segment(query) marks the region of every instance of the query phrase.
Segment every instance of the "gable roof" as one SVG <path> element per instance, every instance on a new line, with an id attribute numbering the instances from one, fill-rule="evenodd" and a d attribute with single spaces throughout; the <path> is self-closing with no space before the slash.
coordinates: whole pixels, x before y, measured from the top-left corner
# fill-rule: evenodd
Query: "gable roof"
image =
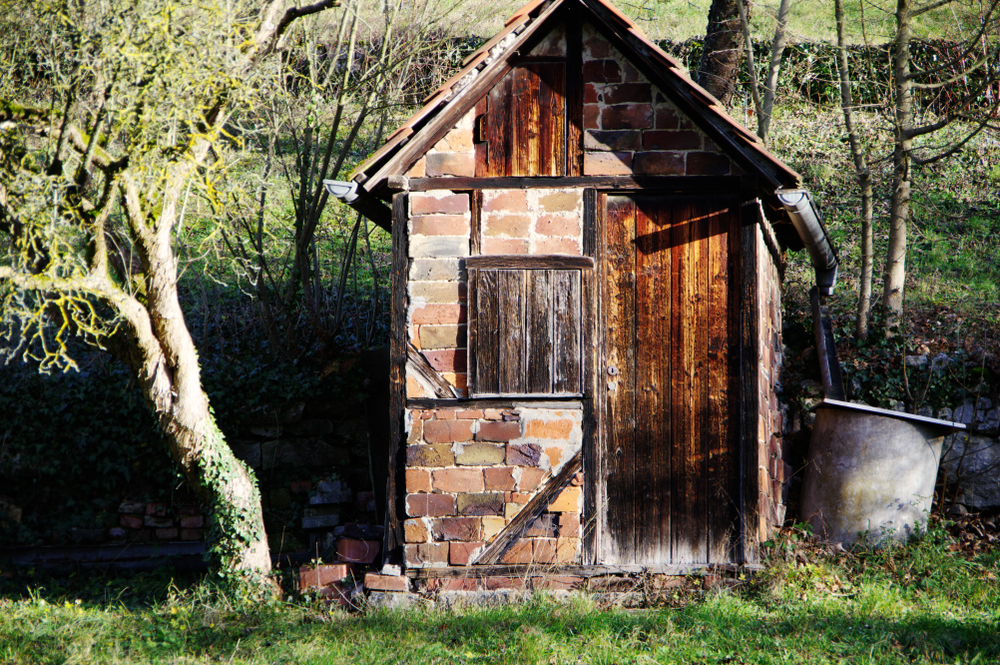
<path id="1" fill-rule="evenodd" d="M 695 123 L 708 133 L 718 146 L 748 172 L 757 176 L 771 189 L 799 187 L 800 175 L 769 152 L 759 138 L 728 114 L 719 101 L 690 78 L 679 61 L 663 51 L 627 17 L 605 0 L 532 0 L 512 15 L 500 32 L 465 60 L 461 69 L 424 100 L 426 104 L 389 137 L 384 144 L 352 173 L 351 177 L 367 191 L 373 193 L 382 188 L 390 176 L 402 174 L 429 149 L 515 64 L 522 45 L 547 24 L 551 30 L 559 22 L 558 10 L 563 7 L 585 10 L 583 15 Z"/>

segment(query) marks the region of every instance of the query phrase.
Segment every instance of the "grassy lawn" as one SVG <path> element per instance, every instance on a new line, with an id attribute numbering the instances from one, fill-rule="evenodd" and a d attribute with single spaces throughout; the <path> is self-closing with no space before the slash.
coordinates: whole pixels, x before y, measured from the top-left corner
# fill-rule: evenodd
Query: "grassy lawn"
<path id="1" fill-rule="evenodd" d="M 300 597 L 261 603 L 223 592 L 202 580 L 174 581 L 164 575 L 43 581 L 46 587 L 25 588 L 34 578 L 25 570 L 4 578 L 0 603 L 0 663 L 773 663 L 995 663 L 1000 656 L 1000 558 L 994 546 L 969 555 L 941 528 L 934 528 L 917 543 L 852 554 L 830 551 L 793 529 L 771 546 L 768 571 L 726 590 L 703 590 L 700 578 L 691 579 L 687 588 L 653 595 L 649 607 L 627 610 L 597 597 L 580 594 L 558 599 L 543 594 L 516 605 L 470 609 L 332 610 Z"/>

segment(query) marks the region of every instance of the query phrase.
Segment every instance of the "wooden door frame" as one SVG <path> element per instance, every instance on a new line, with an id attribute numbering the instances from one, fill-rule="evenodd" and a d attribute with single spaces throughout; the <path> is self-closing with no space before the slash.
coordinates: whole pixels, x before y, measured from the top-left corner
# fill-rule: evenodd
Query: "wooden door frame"
<path id="1" fill-rule="evenodd" d="M 604 238 L 608 195 L 671 197 L 676 196 L 711 196 L 702 189 L 677 189 L 665 190 L 605 189 L 586 189 L 584 197 L 584 254 L 593 257 L 595 263 L 589 285 L 585 287 L 591 322 L 587 332 L 592 352 L 585 354 L 590 368 L 590 398 L 584 400 L 584 428 L 583 447 L 584 491 L 582 561 L 583 565 L 601 565 L 602 539 L 606 536 L 607 502 L 606 488 L 607 462 L 604 455 L 607 398 L 602 370 L 606 345 L 603 300 L 606 260 Z M 757 451 L 758 377 L 757 372 L 758 324 L 756 236 L 757 214 L 750 204 L 756 205 L 756 196 L 744 190 L 730 194 L 740 208 L 736 214 L 739 220 L 738 256 L 734 257 L 730 278 L 738 282 L 730 292 L 738 294 L 737 307 L 738 364 L 739 368 L 738 394 L 729 396 L 738 403 L 739 423 L 731 436 L 737 446 L 738 533 L 734 539 L 734 563 L 756 563 L 759 558 L 759 543 L 757 537 L 758 505 Z"/>

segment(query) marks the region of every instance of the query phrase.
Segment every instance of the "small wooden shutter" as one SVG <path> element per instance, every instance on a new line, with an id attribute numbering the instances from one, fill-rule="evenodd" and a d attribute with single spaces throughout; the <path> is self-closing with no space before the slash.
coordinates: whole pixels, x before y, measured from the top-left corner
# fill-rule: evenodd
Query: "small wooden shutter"
<path id="1" fill-rule="evenodd" d="M 580 269 L 545 269 L 482 268 L 470 270 L 472 317 L 470 324 L 470 394 L 477 397 L 507 395 L 577 395 L 583 393 L 582 370 L 582 279 Z"/>

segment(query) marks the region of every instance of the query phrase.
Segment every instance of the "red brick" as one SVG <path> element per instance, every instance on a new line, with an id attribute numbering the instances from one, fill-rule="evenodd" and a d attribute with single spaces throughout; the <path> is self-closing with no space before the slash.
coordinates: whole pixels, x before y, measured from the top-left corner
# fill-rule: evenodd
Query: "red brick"
<path id="1" fill-rule="evenodd" d="M 434 521 L 432 529 L 435 540 L 442 541 L 454 541 L 473 542 L 482 540 L 482 523 L 480 519 L 475 517 L 445 517 Z"/>
<path id="2" fill-rule="evenodd" d="M 419 543 L 428 541 L 429 532 L 426 525 L 422 519 L 408 519 L 404 521 L 404 541 L 408 543 Z"/>
<path id="3" fill-rule="evenodd" d="M 603 99 L 603 85 L 599 86 L 592 83 L 586 83 L 584 87 L 584 104 L 597 104 Z"/>
<path id="4" fill-rule="evenodd" d="M 450 542 L 449 557 L 449 563 L 452 565 L 459 565 L 461 566 L 470 565 L 473 557 L 484 544 L 481 542 L 456 542 Z"/>
<path id="5" fill-rule="evenodd" d="M 681 124 L 681 117 L 672 106 L 664 104 L 665 105 L 657 105 L 655 109 L 655 128 L 662 130 L 675 130 L 680 128 Z"/>
<path id="6" fill-rule="evenodd" d="M 430 471 L 423 469 L 405 469 L 405 483 L 406 491 L 410 493 L 427 492 L 431 492 L 431 480 Z"/>
<path id="7" fill-rule="evenodd" d="M 556 538 L 533 538 L 533 561 L 539 563 L 555 563 L 556 559 Z"/>
<path id="8" fill-rule="evenodd" d="M 603 97 L 603 102 L 608 105 L 639 103 L 643 103 L 648 104 L 652 102 L 652 93 L 650 85 L 643 83 L 625 83 L 617 85 L 609 85 L 604 88 Z"/>
<path id="9" fill-rule="evenodd" d="M 641 152 L 635 154 L 635 174 L 640 175 L 685 175 L 685 153 L 663 151 L 661 152 Z"/>
<path id="10" fill-rule="evenodd" d="M 513 544 L 500 560 L 500 563 L 513 564 L 527 564 L 532 562 L 533 552 L 531 541 L 528 539 L 520 539 Z"/>
<path id="11" fill-rule="evenodd" d="M 616 60 L 611 59 L 599 60 L 594 60 L 586 61 L 583 66 L 583 80 L 586 82 L 594 82 L 617 83 L 622 80 L 622 73 L 621 68 Z"/>
<path id="12" fill-rule="evenodd" d="M 584 157 L 584 175 L 628 175 L 632 173 L 632 152 L 585 152 Z"/>
<path id="13" fill-rule="evenodd" d="M 526 584 L 526 580 L 521 577 L 497 576 L 489 576 L 482 579 L 482 584 L 487 590 L 508 589 L 517 589 L 524 588 Z"/>
<path id="14" fill-rule="evenodd" d="M 653 116 L 651 104 L 630 104 L 605 107 L 602 112 L 601 119 L 601 127 L 606 130 L 623 129 L 644 129 L 653 127 Z"/>
<path id="15" fill-rule="evenodd" d="M 410 193 L 411 215 L 434 214 L 449 214 L 469 212 L 469 198 L 467 194 L 446 194 L 439 196 L 435 193 Z"/>
<path id="16" fill-rule="evenodd" d="M 419 544 L 409 544 L 405 545 L 405 552 L 406 564 L 410 566 L 433 565 L 446 565 L 448 562 L 448 553 L 449 547 L 448 543 L 423 543 Z"/>
<path id="17" fill-rule="evenodd" d="M 204 538 L 202 529 L 180 529 L 180 540 L 185 541 L 200 541 Z"/>
<path id="18" fill-rule="evenodd" d="M 643 150 L 702 150 L 702 134 L 694 130 L 655 130 L 642 132 Z"/>
<path id="19" fill-rule="evenodd" d="M 482 244 L 482 253 L 487 255 L 506 254 L 528 254 L 529 246 L 527 239 L 505 238 L 484 238 Z"/>
<path id="20" fill-rule="evenodd" d="M 172 528 L 159 528 L 155 529 L 156 539 L 159 540 L 176 540 L 179 536 L 179 532 L 177 528 L 170 527 Z"/>
<path id="21" fill-rule="evenodd" d="M 464 410 L 456 410 L 456 419 L 478 419 L 483 417 L 483 410 L 479 409 L 468 409 Z"/>
<path id="22" fill-rule="evenodd" d="M 424 467 L 438 467 L 453 466 L 455 463 L 455 457 L 450 445 L 416 445 L 407 447 L 406 452 L 408 466 Z M 442 421 L 425 421 L 425 424 L 436 423 Z"/>
<path id="23" fill-rule="evenodd" d="M 434 471 L 432 475 L 432 485 L 437 490 L 447 492 L 482 492 L 484 488 L 483 470 L 476 468 L 448 468 Z"/>
<path id="24" fill-rule="evenodd" d="M 484 195 L 484 200 L 482 206 L 482 212 L 502 211 L 507 212 L 527 212 L 527 194 L 525 190 L 504 190 L 497 194 Z"/>
<path id="25" fill-rule="evenodd" d="M 409 581 L 407 577 L 402 575 L 398 576 L 384 575 L 370 572 L 365 574 L 364 583 L 364 588 L 372 590 L 402 592 L 409 591 Z"/>
<path id="26" fill-rule="evenodd" d="M 516 486 L 515 480 L 513 476 L 514 467 L 493 467 L 484 469 L 484 486 L 485 490 L 494 490 L 507 491 L 514 490 Z"/>
<path id="27" fill-rule="evenodd" d="M 299 589 L 303 592 L 313 589 L 322 588 L 339 581 L 351 574 L 349 564 L 343 563 L 337 564 L 325 564 L 314 566 L 302 566 L 299 570 Z"/>
<path id="28" fill-rule="evenodd" d="M 545 575 L 533 579 L 534 588 L 538 590 L 572 590 L 582 588 L 585 583 L 585 578 L 578 576 Z"/>
<path id="29" fill-rule="evenodd" d="M 145 514 L 148 516 L 153 516 L 162 517 L 166 515 L 166 505 L 159 503 L 146 503 Z"/>
<path id="30" fill-rule="evenodd" d="M 581 255 L 582 251 L 580 240 L 576 238 L 545 238 L 539 239 L 536 243 L 535 250 L 537 254 L 543 254 Z"/>
<path id="31" fill-rule="evenodd" d="M 466 306 L 462 304 L 428 304 L 413 310 L 411 318 L 411 323 L 416 324 L 456 324 L 465 323 L 467 314 Z"/>
<path id="32" fill-rule="evenodd" d="M 601 129 L 600 119 L 601 115 L 601 107 L 596 104 L 584 104 L 583 121 L 583 127 L 587 130 L 597 130 Z"/>
<path id="33" fill-rule="evenodd" d="M 435 419 L 442 420 L 456 420 L 456 411 L 453 409 L 437 409 L 434 411 Z"/>
<path id="34" fill-rule="evenodd" d="M 707 152 L 690 152 L 687 157 L 687 175 L 728 175 L 730 172 L 730 167 L 731 163 L 729 158 L 723 154 Z"/>
<path id="35" fill-rule="evenodd" d="M 602 36 L 595 35 L 584 40 L 583 44 L 584 52 L 591 58 L 605 58 L 610 56 L 610 45 Z"/>
<path id="36" fill-rule="evenodd" d="M 184 529 L 189 529 L 202 528 L 204 525 L 204 518 L 199 515 L 197 516 L 184 516 L 180 517 L 180 527 Z"/>
<path id="37" fill-rule="evenodd" d="M 433 420 L 424 422 L 424 439 L 429 443 L 447 443 L 467 441 L 472 440 L 473 436 L 472 431 L 472 421 L 462 420 Z"/>
<path id="38" fill-rule="evenodd" d="M 642 132 L 638 130 L 619 130 L 617 131 L 587 131 L 584 135 L 584 149 L 592 151 L 630 152 L 641 149 Z"/>
<path id="39" fill-rule="evenodd" d="M 446 494 L 410 494 L 406 496 L 407 515 L 411 517 L 420 517 L 424 516 L 439 517 L 451 515 L 455 515 L 455 500 L 454 496 Z"/>
<path id="40" fill-rule="evenodd" d="M 519 438 L 521 435 L 521 427 L 519 422 L 499 421 L 488 421 L 480 424 L 479 430 L 475 435 L 476 441 L 491 441 L 504 442 Z"/>
<path id="41" fill-rule="evenodd" d="M 424 588 L 428 591 L 475 591 L 480 587 L 477 578 L 431 578 L 424 581 Z"/>
<path id="42" fill-rule="evenodd" d="M 535 230 L 540 234 L 550 236 L 579 236 L 581 229 L 579 217 L 571 217 L 563 215 L 542 215 L 535 221 Z"/>
<path id="43" fill-rule="evenodd" d="M 566 419 L 558 420 L 532 420 L 528 422 L 526 430 L 526 437 L 532 438 L 564 440 L 569 438 L 574 426 L 574 421 Z"/>
<path id="44" fill-rule="evenodd" d="M 525 492 L 531 492 L 535 490 L 546 476 L 548 475 L 546 471 L 536 468 L 526 467 L 528 468 L 522 468 L 519 485 L 519 489 Z"/>
<path id="45" fill-rule="evenodd" d="M 539 463 L 541 454 L 541 448 L 536 444 L 526 444 L 512 444 L 508 445 L 507 456 L 506 463 L 511 466 L 520 466 L 537 467 Z"/>
<path id="46" fill-rule="evenodd" d="M 177 515 L 200 515 L 203 513 L 200 505 L 196 503 L 183 503 L 178 506 L 177 511 Z"/>
<path id="47" fill-rule="evenodd" d="M 564 538 L 569 537 L 579 537 L 579 532 L 580 522 L 579 513 L 569 512 L 565 512 L 560 515 L 559 520 L 559 536 Z"/>
<path id="48" fill-rule="evenodd" d="M 142 517 L 135 515 L 120 515 L 119 524 L 123 527 L 130 529 L 141 529 L 144 525 L 144 521 Z"/>
<path id="49" fill-rule="evenodd" d="M 340 538 L 337 543 L 337 558 L 342 561 L 361 564 L 369 564 L 373 562 L 379 553 L 381 546 L 380 541 L 370 540 L 360 540 L 348 538 Z"/>
<path id="50" fill-rule="evenodd" d="M 454 236 L 467 235 L 470 231 L 470 220 L 463 215 L 427 215 L 413 217 L 411 221 L 413 234 Z"/>
<path id="51" fill-rule="evenodd" d="M 630 62 L 626 61 L 623 66 L 623 79 L 626 83 L 642 81 L 643 77 L 637 68 Z"/>
<path id="52" fill-rule="evenodd" d="M 473 153 L 461 153 L 439 152 L 426 155 L 426 175 L 430 177 L 441 176 L 456 176 L 471 177 L 475 175 L 475 161 Z"/>
<path id="53" fill-rule="evenodd" d="M 467 368 L 467 353 L 465 349 L 438 349 L 436 350 L 422 350 L 422 354 L 433 368 L 440 372 L 465 372 Z"/>

